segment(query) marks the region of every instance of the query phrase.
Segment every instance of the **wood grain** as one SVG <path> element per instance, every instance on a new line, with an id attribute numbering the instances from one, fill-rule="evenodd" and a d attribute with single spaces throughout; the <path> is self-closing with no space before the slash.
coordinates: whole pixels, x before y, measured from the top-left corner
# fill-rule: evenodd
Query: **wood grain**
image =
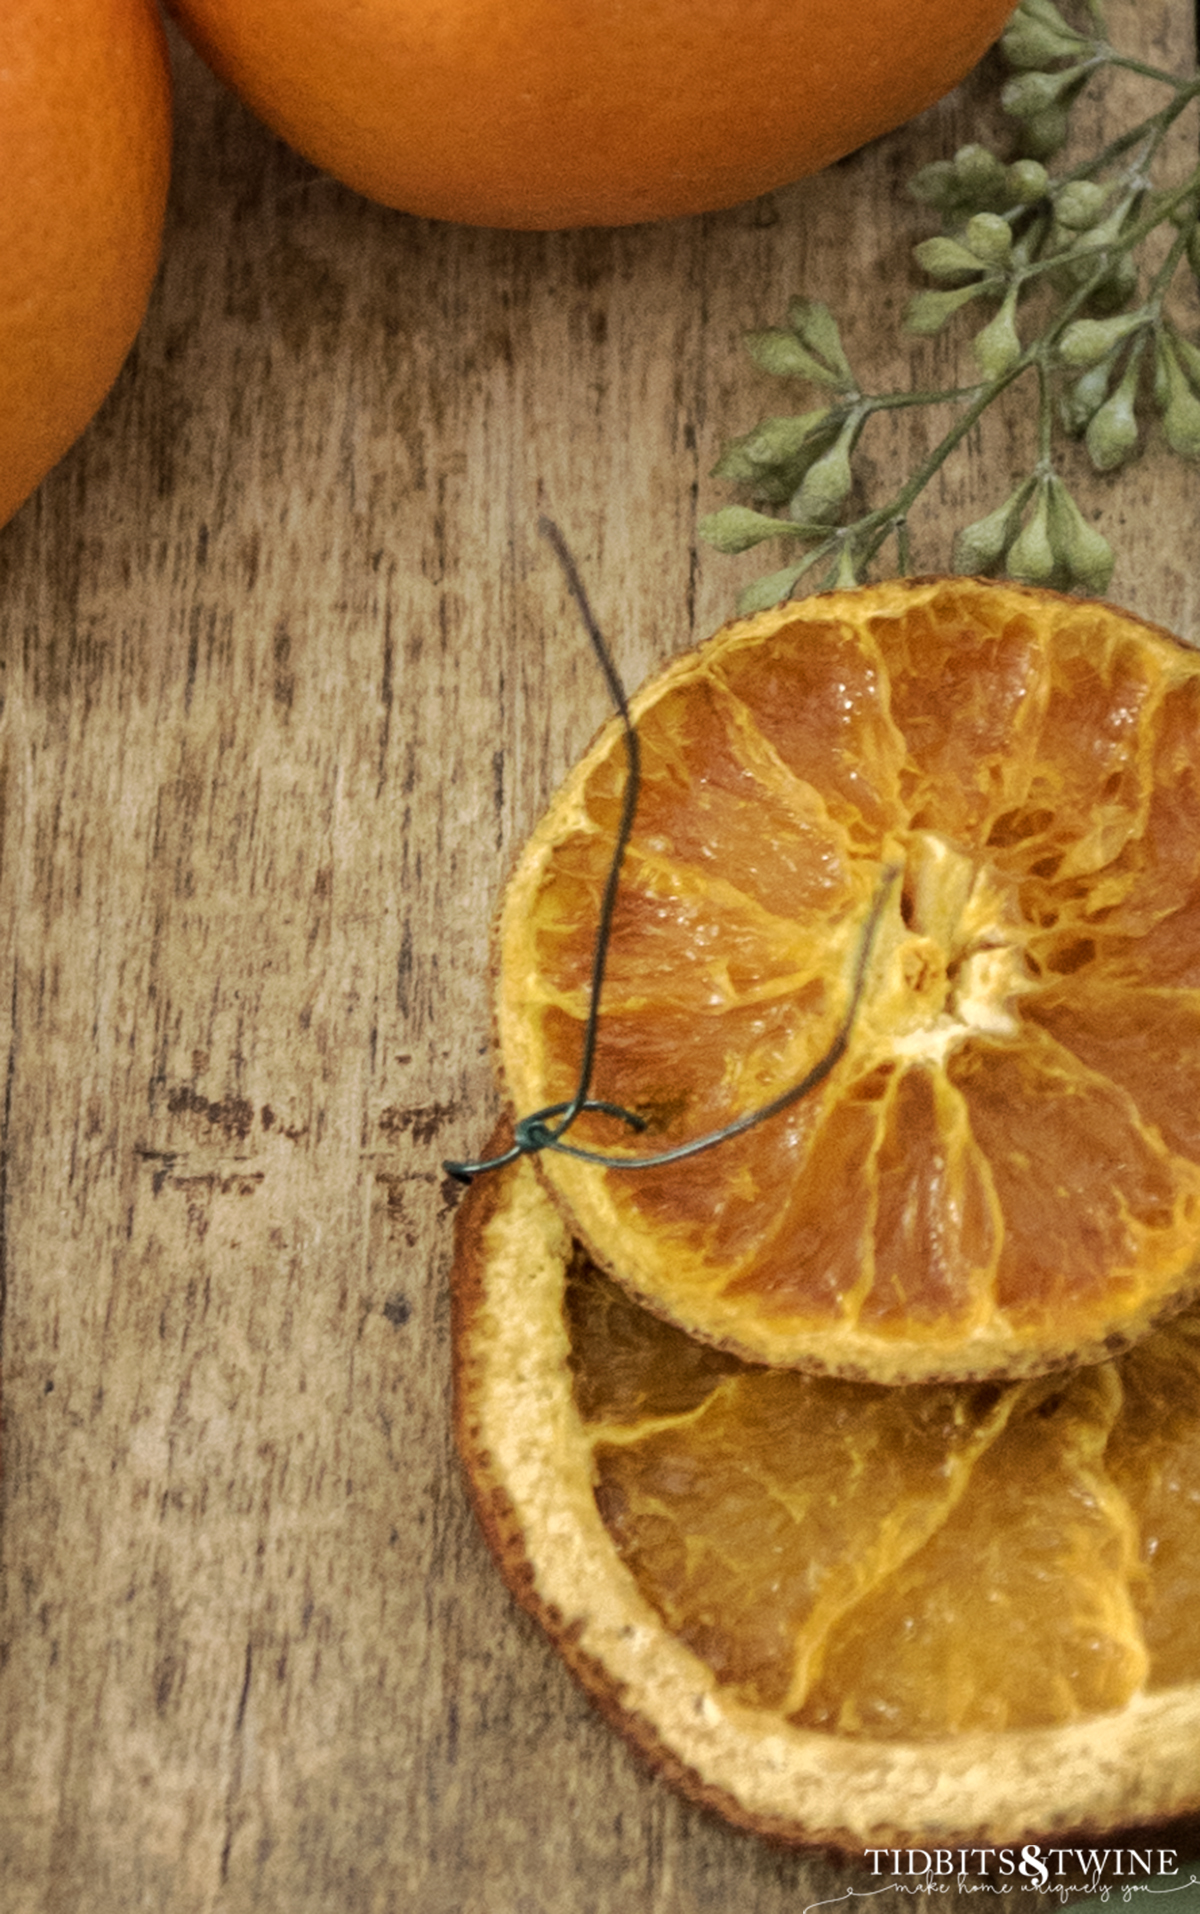
<path id="1" fill-rule="evenodd" d="M 588 1708 L 535 1630 L 509 1605 L 470 1518 L 449 1441 L 447 1276 L 451 1201 L 440 1160 L 481 1146 L 496 1111 L 488 1055 L 487 923 L 506 860 L 605 712 L 605 699 L 536 519 L 547 509 L 564 525 L 628 683 L 723 620 L 760 556 L 730 562 L 697 545 L 695 519 L 728 496 L 706 477 L 723 440 L 781 402 L 738 345 L 801 288 L 840 308 L 852 357 L 899 384 L 910 356 L 945 373 L 960 351 L 942 339 L 914 351 L 894 331 L 921 225 L 899 190 L 909 171 L 988 126 L 980 83 L 823 177 L 723 215 L 613 233 L 522 235 L 443 228 L 361 202 L 278 145 L 176 46 L 178 142 L 169 233 L 154 305 L 133 357 L 94 427 L 0 537 L 3 835 L 0 844 L 4 1437 L 0 1865 L 5 1914 L 359 1914 L 782 1914 L 863 1884 L 862 1868 L 778 1852 L 727 1830 L 650 1779 Z M 1197 638 L 1196 475 L 1152 453 L 1119 480 L 1081 479 L 1081 497 L 1126 550 L 1112 596 Z M 940 483 L 916 529 L 918 564 L 945 564 L 953 515 L 998 503 L 1030 428 L 1020 394 Z M 1180 7 L 1120 0 L 1117 27 L 1179 60 L 1191 44 Z M 874 482 L 883 487 L 927 428 L 904 414 L 871 441 Z"/>

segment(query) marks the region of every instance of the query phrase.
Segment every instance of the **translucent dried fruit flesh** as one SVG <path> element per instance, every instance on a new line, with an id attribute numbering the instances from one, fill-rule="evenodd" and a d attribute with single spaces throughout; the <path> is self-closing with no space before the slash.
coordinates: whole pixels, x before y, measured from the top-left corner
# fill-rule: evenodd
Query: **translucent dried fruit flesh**
<path id="1" fill-rule="evenodd" d="M 749 1364 L 642 1309 L 580 1249 L 527 1161 L 472 1189 L 459 1220 L 455 1288 L 458 1437 L 477 1508 L 506 1577 L 607 1712 L 670 1778 L 739 1821 L 791 1840 L 842 1843 L 1009 1842 L 1057 1831 L 1127 1828 L 1200 1807 L 1200 1636 L 1193 1565 L 1200 1534 L 1200 1306 L 1192 1304 L 1124 1355 L 1070 1372 L 1015 1380 L 889 1386 Z"/>
<path id="2" fill-rule="evenodd" d="M 847 1053 L 814 1095 L 737 1139 L 668 1168 L 607 1170 L 545 1153 L 540 1167 L 592 1255 L 634 1293 L 690 1331 L 759 1360 L 893 1382 L 1040 1373 L 1130 1343 L 1200 1285 L 1200 656 L 1113 609 L 1007 585 L 936 579 L 829 595 L 733 625 L 665 671 L 634 700 L 644 771 L 637 820 L 624 865 L 602 1001 L 592 1095 L 636 1112 L 648 1127 L 634 1142 L 616 1119 L 589 1113 L 571 1140 L 623 1156 L 665 1150 L 733 1122 L 796 1084 L 828 1049 L 846 1016 L 863 929 L 884 873 L 893 869 Z M 603 732 L 527 845 L 500 912 L 498 1025 L 504 1082 L 520 1114 L 569 1098 L 577 1081 L 600 901 L 627 773 L 620 730 Z"/>
<path id="3" fill-rule="evenodd" d="M 1188 1551 L 1200 1536 L 1200 1319 L 1195 1310 L 1124 1357 L 1059 1376 L 1008 1383 L 919 1384 L 899 1389 L 742 1364 L 714 1350 L 701 1393 L 696 1342 L 627 1303 L 595 1267 L 577 1258 L 566 1292 L 574 1392 L 592 1454 L 596 1503 L 617 1551 L 668 1631 L 686 1643 L 741 1700 L 828 1733 L 908 1738 L 1050 1726 L 1123 1709 L 1143 1689 L 1200 1679 L 1200 1637 Z M 668 1410 L 666 1395 L 684 1365 L 691 1370 L 687 1400 Z M 617 1341 L 595 1333 L 605 1313 L 624 1327 Z M 636 1370 L 641 1411 L 634 1415 L 625 1385 Z"/>

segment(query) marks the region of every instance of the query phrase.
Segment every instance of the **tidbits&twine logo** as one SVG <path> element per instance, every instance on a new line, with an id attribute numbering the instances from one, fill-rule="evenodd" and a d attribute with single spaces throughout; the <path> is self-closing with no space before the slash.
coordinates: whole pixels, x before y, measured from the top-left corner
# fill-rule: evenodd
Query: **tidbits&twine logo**
<path id="1" fill-rule="evenodd" d="M 1028 1844 L 1009 1848 L 867 1848 L 863 1858 L 878 1887 L 852 1889 L 834 1901 L 816 1904 L 819 1908 L 893 1892 L 902 1895 L 1010 1895 L 1018 1892 L 1047 1894 L 1081 1914 L 1117 1901 L 1127 1905 L 1144 1895 L 1169 1901 L 1163 1914 L 1200 1914 L 1200 1878 L 1190 1865 L 1179 1865 L 1177 1849 L 1151 1847 L 1106 1849 Z"/>

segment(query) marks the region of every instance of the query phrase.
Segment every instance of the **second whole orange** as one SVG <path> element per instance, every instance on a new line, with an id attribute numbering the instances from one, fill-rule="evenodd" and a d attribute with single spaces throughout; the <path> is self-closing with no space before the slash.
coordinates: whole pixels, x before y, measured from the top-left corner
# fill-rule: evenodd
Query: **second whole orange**
<path id="1" fill-rule="evenodd" d="M 466 224 L 536 229 L 628 224 L 729 207 L 818 170 L 925 109 L 958 83 L 999 36 L 1013 0 L 879 0 L 855 8 L 840 0 L 529 0 L 215 0 L 168 0 L 187 35 L 223 79 L 279 134 L 310 160 L 369 197 L 408 212 Z"/>

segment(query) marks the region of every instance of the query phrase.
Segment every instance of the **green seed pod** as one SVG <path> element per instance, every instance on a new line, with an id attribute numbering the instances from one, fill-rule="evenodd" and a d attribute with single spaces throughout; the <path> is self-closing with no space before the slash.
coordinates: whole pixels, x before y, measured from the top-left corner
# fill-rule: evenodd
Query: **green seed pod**
<path id="1" fill-rule="evenodd" d="M 1014 286 L 1006 296 L 1001 306 L 993 318 L 974 338 L 972 346 L 975 357 L 986 377 L 990 379 L 1000 378 L 1012 368 L 1021 356 L 1022 348 L 1015 321 L 1016 291 Z"/>
<path id="2" fill-rule="evenodd" d="M 1114 244 L 1120 239 L 1126 221 L 1131 201 L 1125 197 L 1104 219 L 1077 236 L 1074 242 L 1074 250 L 1079 253 L 1095 254 Z"/>
<path id="3" fill-rule="evenodd" d="M 1094 312 L 1113 313 L 1126 306 L 1138 289 L 1138 271 L 1135 261 L 1129 253 L 1121 253 L 1108 273 L 1096 285 L 1089 296 L 1089 306 Z"/>
<path id="4" fill-rule="evenodd" d="M 1066 33 L 1059 35 L 1027 20 L 1018 12 L 1011 25 L 1003 35 L 1000 44 L 1004 56 L 1012 67 L 1025 70 L 1043 67 L 1056 59 L 1078 53 L 1085 44 L 1077 35 Z"/>
<path id="5" fill-rule="evenodd" d="M 1179 455 L 1193 461 L 1200 461 L 1200 400 L 1190 393 L 1172 401 L 1163 419 L 1164 432 L 1171 447 Z"/>
<path id="6" fill-rule="evenodd" d="M 1010 542 L 1021 510 L 1031 488 L 1031 481 L 1026 480 L 993 512 L 960 530 L 954 542 L 952 564 L 955 572 L 964 575 L 980 575 L 988 573 L 998 564 Z"/>
<path id="7" fill-rule="evenodd" d="M 984 289 L 985 282 L 981 279 L 975 283 L 955 290 L 920 292 L 913 297 L 905 313 L 904 324 L 906 329 L 916 334 L 925 336 L 937 333 L 952 315 Z"/>
<path id="8" fill-rule="evenodd" d="M 1111 547 L 1099 532 L 1087 522 L 1060 479 L 1053 477 L 1049 483 L 1048 522 L 1051 547 L 1069 583 L 1080 586 L 1092 593 L 1101 595 L 1108 589 L 1115 561 Z"/>
<path id="9" fill-rule="evenodd" d="M 745 343 L 750 356 L 761 369 L 777 376 L 803 379 L 809 382 L 833 386 L 840 384 L 838 378 L 811 353 L 806 350 L 792 332 L 777 328 L 746 334 Z"/>
<path id="10" fill-rule="evenodd" d="M 851 430 L 845 428 L 833 446 L 810 467 L 789 506 L 789 517 L 798 524 L 821 525 L 835 520 L 842 504 L 851 491 L 853 480 L 850 458 Z"/>
<path id="11" fill-rule="evenodd" d="M 1019 0 L 1018 11 L 1033 20 L 1065 32 L 1071 30 L 1054 0 Z"/>
<path id="12" fill-rule="evenodd" d="M 962 281 L 965 276 L 977 276 L 981 269 L 981 260 L 974 252 L 954 239 L 946 237 L 933 237 L 914 246 L 914 255 L 921 268 L 935 279 Z M 993 216 L 976 215 L 980 218 Z"/>
<path id="13" fill-rule="evenodd" d="M 1013 246 L 1012 230 L 1008 221 L 997 213 L 981 212 L 974 215 L 968 223 L 964 235 L 967 252 L 977 261 L 989 266 L 1004 266 L 1011 257 Z"/>
<path id="14" fill-rule="evenodd" d="M 981 206 L 1005 190 L 1006 168 L 995 154 L 979 143 L 970 143 L 957 150 L 953 162 L 955 177 L 964 202 Z"/>
<path id="15" fill-rule="evenodd" d="M 1080 231 L 1074 231 L 1055 223 L 1046 250 L 1058 254 L 1058 265 L 1055 275 L 1056 282 L 1068 288 L 1085 285 L 1094 279 L 1098 269 L 1116 271 L 1125 254 L 1114 254 L 1110 264 L 1108 259 L 1100 256 L 1119 243 L 1128 205 L 1123 204 L 1096 226 Z M 1095 291 L 1088 296 L 1095 299 Z"/>
<path id="16" fill-rule="evenodd" d="M 1171 349 L 1192 389 L 1200 394 L 1200 349 L 1180 334 L 1172 329 L 1170 336 Z"/>
<path id="17" fill-rule="evenodd" d="M 791 463 L 816 441 L 820 450 L 820 428 L 837 419 L 833 409 L 825 407 L 794 416 L 774 416 L 762 420 L 751 433 L 738 442 L 748 464 L 756 471 Z"/>
<path id="18" fill-rule="evenodd" d="M 920 169 L 909 183 L 908 192 L 918 201 L 942 211 L 952 210 L 960 202 L 960 188 L 954 164 L 950 161 L 935 161 Z"/>
<path id="19" fill-rule="evenodd" d="M 749 434 L 727 443 L 710 476 L 753 487 L 757 501 L 782 504 L 791 496 L 807 466 L 831 443 L 842 423 L 839 408 L 823 408 L 797 416 L 774 417 L 762 420 Z"/>
<path id="20" fill-rule="evenodd" d="M 1080 435 L 1108 395 L 1108 389 L 1115 362 L 1115 356 L 1109 356 L 1082 374 L 1060 401 L 1060 417 L 1064 428 L 1071 437 Z"/>
<path id="21" fill-rule="evenodd" d="M 1039 485 L 1037 500 L 1033 514 L 1009 549 L 1006 568 L 1010 576 L 1019 581 L 1032 584 L 1047 584 L 1054 576 L 1058 565 L 1050 539 L 1047 483 L 1043 480 Z"/>
<path id="22" fill-rule="evenodd" d="M 798 535 L 801 529 L 792 522 L 771 517 L 742 506 L 732 505 L 701 519 L 697 529 L 705 541 L 723 553 L 734 554 L 750 549 L 768 539 Z"/>
<path id="23" fill-rule="evenodd" d="M 1116 353 L 1100 362 L 1099 366 L 1091 366 L 1058 401 L 1058 416 L 1062 421 L 1062 428 L 1075 439 L 1108 397 L 1108 386 L 1116 361 Z"/>
<path id="24" fill-rule="evenodd" d="M 1044 166 L 1036 159 L 1027 158 L 1016 162 L 1007 169 L 1006 185 L 1014 203 L 1021 205 L 1031 205 L 1046 196 L 1049 184 L 1049 176 Z"/>
<path id="25" fill-rule="evenodd" d="M 1043 111 L 1025 119 L 1022 131 L 1022 142 L 1027 154 L 1039 160 L 1045 160 L 1057 154 L 1066 143 L 1070 132 L 1069 105 L 1058 101 Z"/>
<path id="26" fill-rule="evenodd" d="M 1164 359 L 1169 400 L 1163 414 L 1163 429 L 1168 442 L 1179 455 L 1189 459 L 1200 460 L 1200 400 L 1190 387 L 1170 339 L 1164 341 Z"/>
<path id="27" fill-rule="evenodd" d="M 1064 185 L 1054 198 L 1055 217 L 1059 225 L 1069 231 L 1084 231 L 1095 225 L 1100 217 L 1109 195 L 1105 188 L 1088 180 L 1074 180 Z"/>
<path id="28" fill-rule="evenodd" d="M 1074 67 L 1058 73 L 1039 71 L 1024 72 L 1006 84 L 1002 91 L 1001 102 L 1005 111 L 1015 118 L 1032 120 L 1056 107 L 1081 79 L 1080 68 Z"/>
<path id="29" fill-rule="evenodd" d="M 737 601 L 738 612 L 743 616 L 749 616 L 757 612 L 770 609 L 781 603 L 789 594 L 804 569 L 806 561 L 802 560 L 755 581 L 740 594 Z"/>
<path id="30" fill-rule="evenodd" d="M 1096 364 L 1117 346 L 1147 323 L 1147 314 L 1144 308 L 1136 312 L 1102 320 L 1079 320 L 1067 327 L 1059 343 L 1059 358 L 1067 365 L 1084 367 Z"/>
<path id="31" fill-rule="evenodd" d="M 1134 357 L 1113 394 L 1094 414 L 1087 428 L 1085 443 L 1093 466 L 1098 471 L 1106 472 L 1115 469 L 1126 461 L 1137 447 L 1139 434 L 1135 411 L 1135 406 L 1140 366 Z"/>
<path id="32" fill-rule="evenodd" d="M 788 324 L 800 340 L 828 366 L 840 390 L 851 390 L 854 386 L 854 376 L 844 351 L 838 325 L 828 307 L 820 302 L 795 298 L 789 302 Z"/>
<path id="33" fill-rule="evenodd" d="M 771 507 L 786 504 L 791 497 L 800 481 L 804 467 L 801 462 L 793 467 L 781 466 L 770 470 L 743 472 L 727 469 L 723 460 L 713 470 L 713 476 L 729 479 L 748 487 L 753 504 L 759 507 Z"/>
<path id="34" fill-rule="evenodd" d="M 1011 65 L 1024 69 L 1039 67 L 1060 58 L 1070 57 L 1086 50 L 1087 42 L 1071 28 L 1055 7 L 1037 8 L 1022 5 L 1018 7 L 1000 41 L 1001 50 Z"/>

